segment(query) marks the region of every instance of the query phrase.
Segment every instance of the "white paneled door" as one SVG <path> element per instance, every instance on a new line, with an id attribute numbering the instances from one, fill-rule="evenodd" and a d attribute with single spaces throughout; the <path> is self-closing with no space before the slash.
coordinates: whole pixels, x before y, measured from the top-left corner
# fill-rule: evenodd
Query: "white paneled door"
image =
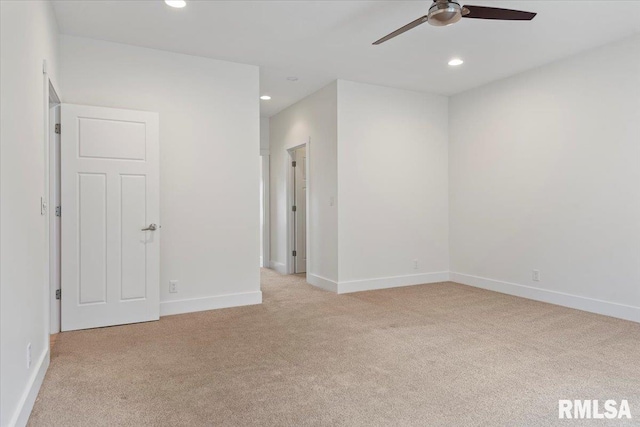
<path id="1" fill-rule="evenodd" d="M 64 331 L 156 320 L 159 316 L 159 123 L 157 113 L 77 105 L 63 104 L 61 112 L 61 308 L 61 324 Z"/>
<path id="2" fill-rule="evenodd" d="M 306 209 L 307 187 L 306 154 L 306 148 L 302 147 L 295 151 L 295 158 L 296 164 L 294 176 L 295 185 L 294 186 L 294 203 L 296 207 L 295 216 L 295 249 L 296 253 L 295 260 L 295 273 L 303 273 L 307 271 L 306 266 L 307 262 L 306 245 Z"/>

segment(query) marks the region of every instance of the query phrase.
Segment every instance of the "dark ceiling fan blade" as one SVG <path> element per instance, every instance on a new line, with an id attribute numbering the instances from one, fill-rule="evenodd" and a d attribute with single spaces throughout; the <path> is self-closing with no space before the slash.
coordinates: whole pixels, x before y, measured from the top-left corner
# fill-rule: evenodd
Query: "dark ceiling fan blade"
<path id="1" fill-rule="evenodd" d="M 429 16 L 425 15 L 400 28 L 380 39 L 374 42 L 373 45 L 378 45 L 384 42 L 420 25 L 428 21 L 428 17 Z"/>
<path id="2" fill-rule="evenodd" d="M 468 5 L 463 7 L 463 18 L 487 19 L 498 20 L 532 20 L 536 15 L 536 13 L 514 10 L 489 7 Z"/>

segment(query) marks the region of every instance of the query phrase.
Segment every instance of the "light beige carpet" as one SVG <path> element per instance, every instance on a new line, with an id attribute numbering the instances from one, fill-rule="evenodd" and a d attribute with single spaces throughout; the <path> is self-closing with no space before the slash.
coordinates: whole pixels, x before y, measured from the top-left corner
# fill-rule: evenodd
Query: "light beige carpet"
<path id="1" fill-rule="evenodd" d="M 260 305 L 165 317 L 157 322 L 59 334 L 50 366 L 30 420 L 30 426 L 497 426 L 558 426 L 558 399 L 629 399 L 634 420 L 563 421 L 566 426 L 638 425 L 640 421 L 640 325 L 633 323 L 450 283 L 433 284 L 336 296 L 310 286 L 299 276 L 282 276 L 268 270 L 262 272 L 264 303 Z"/>

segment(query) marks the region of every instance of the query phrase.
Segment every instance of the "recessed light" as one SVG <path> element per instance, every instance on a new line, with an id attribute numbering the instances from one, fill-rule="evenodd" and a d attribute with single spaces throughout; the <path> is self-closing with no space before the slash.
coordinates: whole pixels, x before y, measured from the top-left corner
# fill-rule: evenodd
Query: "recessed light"
<path id="1" fill-rule="evenodd" d="M 263 100 L 270 100 L 271 98 L 271 97 L 267 95 L 260 96 L 260 99 Z"/>
<path id="2" fill-rule="evenodd" d="M 298 77 L 292 76 L 288 77 L 287 76 L 287 80 L 293 82 L 298 81 Z"/>
<path id="3" fill-rule="evenodd" d="M 186 1 L 184 0 L 165 0 L 165 3 L 169 6 L 173 7 L 174 8 L 182 8 L 186 6 Z"/>
<path id="4" fill-rule="evenodd" d="M 458 66 L 464 63 L 464 61 L 463 60 L 458 58 L 453 58 L 455 59 L 451 59 L 448 63 L 448 65 L 453 66 Z"/>

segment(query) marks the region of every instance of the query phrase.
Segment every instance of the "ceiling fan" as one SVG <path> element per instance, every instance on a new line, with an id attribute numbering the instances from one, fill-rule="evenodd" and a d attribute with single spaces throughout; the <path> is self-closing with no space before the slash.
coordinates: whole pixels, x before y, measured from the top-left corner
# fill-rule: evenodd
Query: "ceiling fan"
<path id="1" fill-rule="evenodd" d="M 536 13 L 507 9 L 479 6 L 462 6 L 455 1 L 445 0 L 434 0 L 432 5 L 429 9 L 428 14 L 417 19 L 374 42 L 373 45 L 378 45 L 426 22 L 435 26 L 444 26 L 453 24 L 457 22 L 462 18 L 484 19 L 495 20 L 532 20 L 536 15 Z"/>

